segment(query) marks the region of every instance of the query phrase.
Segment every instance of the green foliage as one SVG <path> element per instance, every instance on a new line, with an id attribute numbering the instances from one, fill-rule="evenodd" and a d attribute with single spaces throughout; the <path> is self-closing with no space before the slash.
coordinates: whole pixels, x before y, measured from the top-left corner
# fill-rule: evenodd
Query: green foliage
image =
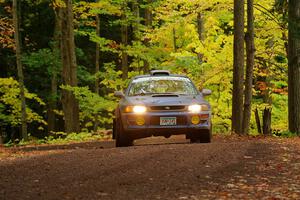
<path id="1" fill-rule="evenodd" d="M 77 47 L 76 52 L 78 68 L 78 85 L 84 87 L 75 87 L 63 86 L 62 88 L 72 91 L 80 103 L 80 120 L 85 130 L 91 130 L 96 125 L 104 129 L 112 124 L 112 112 L 115 107 L 117 100 L 112 94 L 117 90 L 124 90 L 132 77 L 142 73 L 145 62 L 153 69 L 167 69 L 175 73 L 188 75 L 195 83 L 197 87 L 210 89 L 214 92 L 207 99 L 212 105 L 214 132 L 221 133 L 230 132 L 231 124 L 233 45 L 233 0 L 199 0 L 195 1 L 187 0 L 144 1 L 138 1 L 140 10 L 140 16 L 136 16 L 133 8 L 134 0 L 103 0 L 95 2 L 78 1 L 74 2 L 73 10 L 74 18 L 75 36 Z M 258 108 L 260 115 L 265 107 L 272 108 L 272 127 L 275 132 L 285 133 L 287 126 L 287 54 L 286 49 L 287 35 L 287 0 L 254 0 L 255 28 L 255 43 L 256 49 L 253 92 L 254 96 L 252 109 Z M 60 78 L 61 68 L 59 50 L 54 48 L 45 29 L 39 31 L 39 17 L 38 12 L 25 12 L 20 28 L 25 28 L 22 40 L 27 51 L 24 56 L 26 86 L 45 99 L 49 98 L 50 82 L 50 76 L 54 73 L 58 75 L 58 86 L 61 82 Z M 12 110 L 19 110 L 18 104 L 17 85 L 12 84 L 8 86 L 1 86 L 2 90 L 6 87 L 7 91 L 1 92 L 0 101 L 0 123 L 19 125 L 19 112 Z M 4 27 L 0 31 L 0 40 L 6 45 L 5 49 L 13 48 L 10 9 L 6 8 L 9 4 L 5 3 L 5 10 L 0 9 L 0 24 Z M 54 21 L 53 8 L 64 7 L 63 1 L 59 0 L 52 1 L 49 10 L 49 2 L 41 0 L 36 2 L 29 0 L 22 5 L 26 8 L 43 8 L 43 16 L 48 15 L 52 23 L 46 23 L 50 27 L 54 27 Z M 129 77 L 126 81 L 121 79 L 121 56 L 124 51 L 129 55 Z M 95 43 L 100 47 L 100 72 L 94 74 L 95 66 Z M 7 53 L 0 57 L 0 61 L 9 65 L 14 62 L 13 52 L 8 53 L 0 49 L 1 53 Z M 121 45 L 121 25 L 128 25 L 128 45 Z M 144 15 L 147 8 L 152 10 L 152 25 L 146 26 Z M 100 96 L 90 92 L 96 78 L 100 81 Z M 96 15 L 100 16 L 100 36 L 96 35 Z M 257 133 L 253 111 L 251 121 L 251 133 Z M 9 77 L 17 74 L 14 69 L 8 67 L 5 76 Z M 198 27 L 197 17 L 200 12 L 202 17 L 203 27 Z M 7 100 L 1 93 L 11 96 Z M 137 27 L 137 33 L 133 33 L 132 29 Z M 32 100 L 37 101 L 35 97 L 31 97 L 30 105 Z M 202 36 L 200 40 L 199 30 Z"/>
<path id="2" fill-rule="evenodd" d="M 21 124 L 21 101 L 19 97 L 20 91 L 18 82 L 12 78 L 0 78 L 0 119 L 1 125 L 10 125 L 15 127 Z M 42 117 L 27 106 L 26 110 L 27 112 L 27 122 L 29 123 L 36 122 L 42 125 L 46 125 L 46 123 Z M 33 93 L 29 93 L 26 89 L 25 91 L 25 95 L 27 102 L 30 102 L 35 103 L 41 106 L 43 106 L 46 104 L 35 94 Z"/>
<path id="3" fill-rule="evenodd" d="M 77 76 L 80 83 L 80 85 L 89 85 L 93 83 L 95 79 L 94 77 L 95 76 L 91 74 L 85 66 L 80 65 L 78 66 L 77 67 Z"/>
<path id="4" fill-rule="evenodd" d="M 288 97 L 287 95 L 273 94 L 272 115 L 272 129 L 276 131 L 283 131 L 287 130 L 288 118 Z"/>
<path id="5" fill-rule="evenodd" d="M 59 70 L 61 65 L 59 51 L 56 52 L 55 50 L 54 53 L 51 49 L 45 48 L 46 49 L 41 49 L 37 51 L 24 56 L 22 62 L 28 67 L 30 71 L 43 70 L 47 69 L 46 70 L 47 73 L 48 71 L 48 75 L 50 75 L 54 73 L 59 73 Z"/>
<path id="6" fill-rule="evenodd" d="M 109 138 L 109 136 L 102 134 L 87 132 L 74 133 L 66 134 L 62 132 L 58 132 L 56 137 L 52 136 L 47 137 L 46 136 L 44 140 L 38 140 L 38 142 L 46 144 L 63 144 L 75 142 L 81 142 L 88 141 L 101 140 Z"/>
<path id="7" fill-rule="evenodd" d="M 113 100 L 106 99 L 92 92 L 87 88 L 89 87 L 77 87 L 65 86 L 61 86 L 61 88 L 70 91 L 74 94 L 76 99 L 78 100 L 80 109 L 80 120 L 82 124 L 82 127 L 84 127 L 88 129 L 94 125 L 92 124 L 99 123 L 100 123 L 100 126 L 104 126 L 108 124 L 112 124 L 112 118 L 113 114 L 112 113 L 115 108 L 116 104 Z"/>
<path id="8" fill-rule="evenodd" d="M 58 132 L 54 133 L 50 136 L 40 139 L 32 137 L 27 141 L 21 140 L 11 141 L 11 140 L 4 144 L 5 147 L 19 146 L 34 145 L 51 144 L 49 145 L 66 144 L 78 142 L 84 142 L 101 140 L 110 139 L 110 135 L 105 134 L 100 132 L 98 133 L 84 132 L 67 134 L 63 132 Z"/>
<path id="9" fill-rule="evenodd" d="M 104 66 L 105 71 L 100 73 L 95 76 L 97 76 L 102 80 L 101 83 L 102 84 L 106 87 L 108 91 L 106 92 L 110 93 L 113 93 L 113 91 L 124 89 L 124 82 L 120 77 L 123 71 L 115 70 L 115 66 L 114 63 L 106 63 Z"/>
<path id="10" fill-rule="evenodd" d="M 113 95 L 114 91 L 123 90 L 125 90 L 127 87 L 131 78 L 135 76 L 140 74 L 139 71 L 132 71 L 128 73 L 128 79 L 124 80 L 121 79 L 122 71 L 118 70 L 116 70 L 116 67 L 114 63 L 105 63 L 104 66 L 104 71 L 97 74 L 95 75 L 98 76 L 100 78 L 102 86 L 104 86 L 107 94 L 108 98 L 112 98 L 114 101 Z"/>
<path id="11" fill-rule="evenodd" d="M 290 138 L 293 137 L 297 137 L 299 136 L 295 133 L 294 133 L 287 131 L 278 131 L 276 132 L 275 133 L 274 131 L 273 136 L 280 137 Z"/>

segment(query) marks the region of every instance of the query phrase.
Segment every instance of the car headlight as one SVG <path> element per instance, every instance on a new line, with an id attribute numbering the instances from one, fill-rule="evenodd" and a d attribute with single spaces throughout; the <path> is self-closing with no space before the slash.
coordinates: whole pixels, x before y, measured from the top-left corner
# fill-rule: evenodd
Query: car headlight
<path id="1" fill-rule="evenodd" d="M 208 111 L 209 109 L 207 105 L 203 105 L 193 104 L 195 105 L 191 105 L 188 107 L 188 111 L 192 112 L 193 113 L 197 113 L 203 111 Z"/>
<path id="2" fill-rule="evenodd" d="M 147 109 L 145 106 L 134 106 L 133 108 L 133 112 L 138 114 L 145 113 Z"/>
<path id="3" fill-rule="evenodd" d="M 129 113 L 130 112 L 136 113 L 137 114 L 141 114 L 146 112 L 147 110 L 148 109 L 144 106 L 128 106 L 125 108 L 125 112 Z"/>

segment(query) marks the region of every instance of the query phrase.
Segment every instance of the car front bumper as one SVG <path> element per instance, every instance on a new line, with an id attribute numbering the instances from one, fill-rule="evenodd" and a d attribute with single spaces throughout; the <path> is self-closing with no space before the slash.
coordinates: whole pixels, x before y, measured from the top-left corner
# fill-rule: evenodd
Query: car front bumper
<path id="1" fill-rule="evenodd" d="M 155 136 L 168 136 L 172 135 L 185 134 L 189 135 L 205 133 L 211 129 L 211 116 L 210 112 L 202 112 L 197 114 L 186 112 L 150 112 L 142 115 L 138 115 L 133 113 L 122 113 L 122 123 L 124 131 L 133 138 L 137 139 L 146 137 Z M 164 126 L 160 125 L 160 117 L 176 117 L 177 120 L 176 125 L 168 126 Z M 199 117 L 200 121 L 198 124 L 192 124 L 192 117 L 196 115 Z M 138 125 L 137 123 L 137 118 L 144 120 L 144 125 Z"/>

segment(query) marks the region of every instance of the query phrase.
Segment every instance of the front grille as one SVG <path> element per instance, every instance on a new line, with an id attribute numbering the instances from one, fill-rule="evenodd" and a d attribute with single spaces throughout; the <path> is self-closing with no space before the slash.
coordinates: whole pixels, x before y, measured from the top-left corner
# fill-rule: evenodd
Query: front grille
<path id="1" fill-rule="evenodd" d="M 176 116 L 176 125 L 187 125 L 187 118 L 184 116 Z M 160 117 L 158 116 L 154 116 L 150 118 L 150 125 L 159 126 L 160 124 Z"/>
<path id="2" fill-rule="evenodd" d="M 185 110 L 185 106 L 151 106 L 150 109 L 152 111 L 176 111 Z"/>

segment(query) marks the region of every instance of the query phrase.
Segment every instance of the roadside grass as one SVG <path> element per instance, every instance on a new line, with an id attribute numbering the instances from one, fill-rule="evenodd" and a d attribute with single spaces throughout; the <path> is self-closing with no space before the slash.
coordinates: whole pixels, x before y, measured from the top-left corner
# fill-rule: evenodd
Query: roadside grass
<path id="1" fill-rule="evenodd" d="M 41 145 L 59 145 L 84 142 L 99 141 L 103 141 L 112 139 L 112 134 L 110 130 L 101 130 L 96 132 L 87 132 L 73 133 L 67 134 L 63 132 L 53 132 L 51 135 L 41 139 L 30 136 L 28 141 L 21 140 L 9 141 L 2 146 L 9 147 L 28 146 L 32 145 L 36 146 Z M 213 138 L 222 138 L 227 139 L 239 137 L 237 138 L 254 138 L 261 139 L 265 137 L 269 138 L 280 139 L 289 138 L 293 138 L 300 137 L 296 134 L 288 131 L 282 131 L 278 132 L 274 130 L 272 135 L 265 136 L 256 132 L 252 132 L 248 135 L 240 135 L 234 134 L 230 132 L 217 133 L 213 133 Z"/>
<path id="2" fill-rule="evenodd" d="M 300 135 L 297 135 L 297 133 L 294 133 L 287 130 L 272 130 L 272 134 L 271 135 L 267 135 L 261 134 L 256 131 L 250 131 L 249 135 L 241 135 L 239 136 L 252 137 L 257 137 L 259 138 L 264 137 L 268 136 L 266 137 L 284 138 L 290 138 L 299 137 Z M 238 135 L 234 133 L 229 131 L 223 132 L 217 131 L 215 132 L 214 130 L 213 135 L 214 136 L 216 136 L 227 137 L 235 136 Z"/>
<path id="3" fill-rule="evenodd" d="M 111 139 L 111 133 L 108 131 L 99 131 L 97 132 L 87 132 L 73 133 L 67 134 L 63 132 L 56 132 L 51 135 L 44 138 L 40 139 L 30 136 L 28 141 L 20 140 L 10 141 L 4 144 L 4 147 L 29 146 L 27 145 L 49 145 L 66 144 L 79 142 L 100 141 L 107 140 Z"/>

